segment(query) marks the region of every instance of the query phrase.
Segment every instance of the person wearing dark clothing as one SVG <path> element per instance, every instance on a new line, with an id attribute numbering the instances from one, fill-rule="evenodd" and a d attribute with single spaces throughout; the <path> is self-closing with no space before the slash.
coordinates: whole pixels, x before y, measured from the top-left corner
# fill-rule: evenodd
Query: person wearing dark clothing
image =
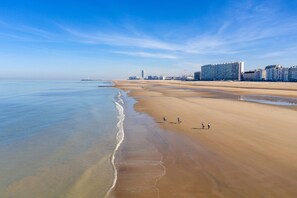
<path id="1" fill-rule="evenodd" d="M 211 125 L 212 124 L 208 123 L 208 129 L 210 129 Z"/>

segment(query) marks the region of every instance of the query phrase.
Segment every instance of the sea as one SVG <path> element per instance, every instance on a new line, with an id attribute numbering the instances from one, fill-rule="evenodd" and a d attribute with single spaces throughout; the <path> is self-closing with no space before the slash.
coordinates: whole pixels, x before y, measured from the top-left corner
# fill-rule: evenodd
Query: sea
<path id="1" fill-rule="evenodd" d="M 124 116 L 123 103 L 121 91 L 116 88 L 112 87 L 112 82 L 102 81 L 30 81 L 0 81 L 0 197 L 64 197 L 110 197 L 116 183 L 117 173 L 115 164 L 117 151 L 124 138 L 123 124 Z"/>

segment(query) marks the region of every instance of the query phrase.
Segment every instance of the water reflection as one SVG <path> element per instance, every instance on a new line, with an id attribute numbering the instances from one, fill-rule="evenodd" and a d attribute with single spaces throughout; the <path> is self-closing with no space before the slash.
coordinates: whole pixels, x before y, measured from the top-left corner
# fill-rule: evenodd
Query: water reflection
<path id="1" fill-rule="evenodd" d="M 201 93 L 203 94 L 198 97 L 205 98 L 216 98 L 223 99 L 236 100 L 250 102 L 254 102 L 258 103 L 274 105 L 283 106 L 297 106 L 297 98 L 291 98 L 278 96 L 264 95 L 241 95 L 237 93 L 233 92 L 229 92 L 222 90 L 215 89 L 197 88 L 188 88 L 173 86 L 158 86 L 160 87 L 167 88 L 168 90 L 172 89 L 175 93 L 177 89 L 178 90 L 192 91 L 197 93 Z"/>
<path id="2" fill-rule="evenodd" d="M 297 98 L 289 98 L 277 96 L 261 95 L 247 95 L 245 96 L 240 96 L 239 100 L 243 101 L 254 102 L 260 103 L 273 105 L 286 106 L 297 106 Z"/>

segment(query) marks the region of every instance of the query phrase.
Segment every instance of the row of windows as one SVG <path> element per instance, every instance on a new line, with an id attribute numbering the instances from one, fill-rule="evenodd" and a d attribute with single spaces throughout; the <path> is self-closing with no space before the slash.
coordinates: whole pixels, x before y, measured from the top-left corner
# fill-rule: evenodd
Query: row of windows
<path id="1" fill-rule="evenodd" d="M 229 64 L 227 65 L 210 65 L 202 66 L 201 71 L 201 79 L 204 80 L 240 80 L 241 71 L 240 70 L 240 65 L 238 64 Z"/>

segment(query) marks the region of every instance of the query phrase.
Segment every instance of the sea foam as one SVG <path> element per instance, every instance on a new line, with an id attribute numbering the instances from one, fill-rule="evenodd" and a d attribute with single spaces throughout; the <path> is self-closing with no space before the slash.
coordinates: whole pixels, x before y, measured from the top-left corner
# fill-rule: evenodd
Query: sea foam
<path id="1" fill-rule="evenodd" d="M 121 97 L 121 92 L 119 92 L 117 96 L 117 101 L 115 101 L 115 104 L 118 111 L 118 118 L 119 120 L 117 124 L 118 131 L 116 135 L 116 145 L 113 151 L 111 158 L 111 163 L 113 167 L 114 173 L 114 178 L 112 184 L 106 193 L 105 198 L 110 197 L 110 195 L 116 184 L 117 180 L 117 176 L 118 174 L 115 162 L 115 156 L 118 150 L 124 139 L 125 134 L 124 131 L 124 121 L 125 117 L 124 110 L 123 106 L 124 102 Z"/>

